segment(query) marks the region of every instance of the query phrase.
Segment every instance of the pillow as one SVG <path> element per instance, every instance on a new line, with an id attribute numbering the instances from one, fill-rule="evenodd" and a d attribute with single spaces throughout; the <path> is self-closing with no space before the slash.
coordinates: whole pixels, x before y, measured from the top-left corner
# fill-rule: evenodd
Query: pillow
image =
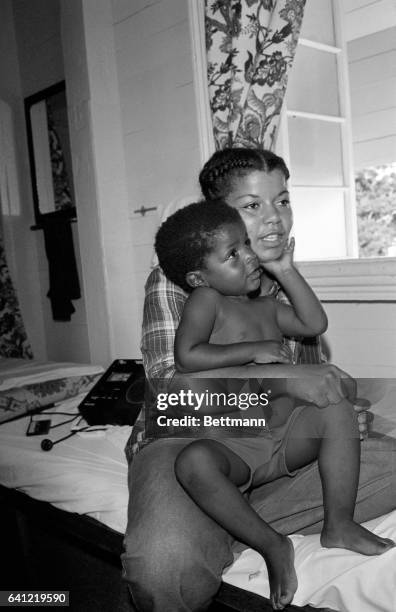
<path id="1" fill-rule="evenodd" d="M 9 360 L 14 363 L 6 363 L 2 360 L 0 367 L 0 424 L 36 411 L 55 403 L 82 393 L 87 393 L 99 378 L 103 371 L 102 366 L 88 366 L 73 364 L 61 364 L 37 362 L 27 362 L 23 360 Z"/>

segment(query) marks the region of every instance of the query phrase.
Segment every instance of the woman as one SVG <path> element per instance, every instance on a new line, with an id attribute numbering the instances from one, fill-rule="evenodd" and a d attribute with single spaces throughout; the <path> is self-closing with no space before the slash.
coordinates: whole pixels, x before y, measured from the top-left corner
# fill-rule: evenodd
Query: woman
<path id="1" fill-rule="evenodd" d="M 229 534 L 199 509 L 177 482 L 174 471 L 175 458 L 190 440 L 175 438 L 150 440 L 135 426 L 132 440 L 128 447 L 130 499 L 123 565 L 136 607 L 140 612 L 151 611 L 171 612 L 207 610 L 220 585 L 222 572 L 232 561 L 235 547 Z M 270 170 L 283 161 L 270 152 L 248 149 L 228 149 L 214 153 L 199 175 L 204 198 L 223 198 L 229 205 L 238 209 L 245 223 L 252 246 L 262 263 L 279 259 L 287 243 L 292 224 L 292 213 L 285 193 L 274 193 Z M 142 337 L 142 349 L 146 374 L 155 392 L 165 380 L 172 390 L 195 385 L 199 377 L 208 378 L 208 372 L 198 373 L 193 377 L 175 373 L 173 351 L 174 337 L 187 295 L 166 279 L 157 267 L 147 280 Z M 281 533 L 320 531 L 323 515 L 322 498 L 317 466 L 316 462 L 303 469 L 292 479 L 284 478 L 261 486 L 252 492 L 249 501 L 259 515 Z M 337 403 L 346 397 L 353 400 L 355 389 L 354 380 L 333 365 L 300 365 L 270 364 L 261 366 L 240 366 L 211 371 L 212 377 L 261 378 L 271 379 L 272 393 L 288 393 L 302 402 L 324 406 Z M 395 465 L 395 450 L 382 440 L 369 439 L 362 444 L 360 486 L 366 487 L 364 496 L 358 493 L 355 520 L 361 522 L 389 511 L 396 506 L 391 479 L 391 465 Z M 283 299 L 279 286 L 269 277 L 264 277 L 261 289 L 263 295 L 276 295 L 278 299 Z M 293 347 L 295 361 L 300 356 L 299 343 Z"/>

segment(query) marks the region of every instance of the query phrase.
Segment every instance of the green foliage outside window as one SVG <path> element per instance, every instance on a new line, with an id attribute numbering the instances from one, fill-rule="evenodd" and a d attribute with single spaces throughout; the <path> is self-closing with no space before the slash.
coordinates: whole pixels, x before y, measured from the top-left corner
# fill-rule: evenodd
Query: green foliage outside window
<path id="1" fill-rule="evenodd" d="M 359 247 L 359 257 L 376 257 L 393 255 L 393 251 L 396 247 L 396 163 L 385 166 L 371 167 L 357 172 L 355 178 L 358 225 Z"/>

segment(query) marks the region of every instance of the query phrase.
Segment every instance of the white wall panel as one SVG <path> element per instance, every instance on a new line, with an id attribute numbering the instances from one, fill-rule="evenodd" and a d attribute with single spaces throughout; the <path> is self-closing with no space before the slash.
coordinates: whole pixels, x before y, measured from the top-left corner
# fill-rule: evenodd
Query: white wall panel
<path id="1" fill-rule="evenodd" d="M 117 30 L 117 38 L 124 37 L 125 41 L 122 45 L 128 45 L 130 38 L 128 32 L 133 31 L 134 37 L 140 40 L 159 33 L 161 31 L 172 27 L 179 21 L 187 17 L 187 3 L 183 0 L 162 0 L 158 2 L 150 0 L 129 0 L 129 6 L 122 7 L 116 6 L 118 2 L 113 2 L 113 22 Z"/>
<path id="2" fill-rule="evenodd" d="M 343 3 L 345 8 L 345 12 L 347 13 L 361 9 L 362 9 L 370 5 L 376 4 L 378 5 L 380 4 L 382 0 L 342 0 Z"/>
<path id="3" fill-rule="evenodd" d="M 395 46 L 396 27 L 389 27 L 388 29 L 377 32 L 369 36 L 365 36 L 348 43 L 348 57 L 350 63 L 361 60 L 365 58 L 380 54 L 389 51 L 394 50 Z"/>
<path id="4" fill-rule="evenodd" d="M 363 115 L 392 107 L 396 107 L 396 77 L 381 81 L 377 81 L 356 89 L 352 93 L 351 100 L 352 114 L 354 118 Z"/>
<path id="5" fill-rule="evenodd" d="M 135 31 L 136 25 L 131 19 L 117 26 L 116 50 L 117 54 L 117 60 L 120 72 L 128 75 L 127 81 L 132 80 L 133 75 L 145 72 L 160 67 L 169 66 L 173 60 L 178 66 L 182 59 L 190 60 L 188 53 L 180 54 L 180 50 L 189 48 L 190 43 L 187 19 L 183 18 L 175 23 L 171 28 L 167 28 L 149 36 L 143 32 L 136 36 Z M 124 87 L 124 81 L 120 80 L 120 87 Z M 191 81 L 191 66 L 188 77 Z"/>
<path id="6" fill-rule="evenodd" d="M 135 291 L 140 325 L 144 296 L 144 284 L 149 273 L 153 250 L 154 236 L 159 223 L 160 209 L 176 198 L 192 192 L 196 189 L 200 160 L 195 93 L 193 81 L 192 54 L 188 15 L 188 3 L 184 0 L 141 1 L 130 3 L 120 0 L 113 0 L 113 14 L 116 57 L 122 116 L 122 125 L 127 173 L 127 185 L 129 204 L 130 230 L 136 271 L 135 280 Z M 133 211 L 142 207 L 157 207 L 157 211 L 141 216 Z"/>
<path id="7" fill-rule="evenodd" d="M 396 135 L 391 135 L 384 138 L 362 142 L 354 143 L 354 159 L 356 169 L 385 164 L 386 164 L 395 159 L 396 145 Z"/>
<path id="8" fill-rule="evenodd" d="M 130 220 L 131 236 L 132 242 L 135 246 L 140 245 L 150 244 L 159 223 L 160 215 L 160 208 L 156 211 L 146 213 L 143 217 L 139 214 L 134 214 Z"/>
<path id="9" fill-rule="evenodd" d="M 364 141 L 377 139 L 386 137 L 390 134 L 396 134 L 396 107 L 385 110 L 382 110 L 354 118 L 352 123 L 352 127 L 355 141 Z"/>
<path id="10" fill-rule="evenodd" d="M 349 372 L 356 377 L 395 377 L 396 365 L 396 305 L 392 303 L 326 303 L 324 306 L 329 319 L 329 328 L 325 337 L 330 349 L 332 362 Z"/>
<path id="11" fill-rule="evenodd" d="M 354 161 L 357 169 L 373 165 L 387 164 L 396 161 L 396 27 L 393 27 L 353 41 L 348 44 L 348 50 L 351 92 L 352 124 L 352 131 L 354 147 Z"/>
<path id="12" fill-rule="evenodd" d="M 394 0 L 357 0 L 353 2 L 342 0 L 340 2 L 345 2 L 344 7 L 346 11 L 345 20 L 345 28 L 347 40 L 353 40 L 388 28 L 396 24 L 396 6 Z"/>
<path id="13" fill-rule="evenodd" d="M 383 81 L 384 79 L 391 78 L 396 76 L 396 49 L 369 57 L 365 58 L 358 62 L 353 62 L 350 68 L 350 86 L 352 91 L 355 89 L 376 81 Z"/>
<path id="14" fill-rule="evenodd" d="M 176 131 L 181 121 L 190 122 L 195 127 L 195 122 L 186 108 L 187 103 L 192 112 L 191 105 L 194 101 L 191 70 L 191 59 L 187 56 L 183 56 L 177 63 L 171 62 L 165 66 L 151 67 L 136 75 L 130 76 L 121 82 L 120 87 L 124 134 L 145 131 L 155 125 L 159 128 L 169 129 L 167 123 L 171 121 L 171 129 L 175 130 L 175 137 L 179 136 Z M 155 142 L 151 142 L 151 148 L 158 146 Z M 168 146 L 174 149 L 172 142 L 167 142 Z"/>
<path id="15" fill-rule="evenodd" d="M 146 10 L 153 5 L 158 4 L 163 0 L 112 0 L 113 16 L 115 23 L 122 21 L 133 15 Z"/>

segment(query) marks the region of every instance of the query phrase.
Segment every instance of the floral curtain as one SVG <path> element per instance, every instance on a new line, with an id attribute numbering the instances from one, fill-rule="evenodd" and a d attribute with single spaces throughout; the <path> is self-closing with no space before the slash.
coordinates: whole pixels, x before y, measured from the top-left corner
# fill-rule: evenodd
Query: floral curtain
<path id="1" fill-rule="evenodd" d="M 212 115 L 214 136 L 217 150 L 232 145 L 273 149 L 279 118 L 287 84 L 288 73 L 292 65 L 303 17 L 306 0 L 205 0 L 206 12 L 205 17 L 209 96 Z"/>
<path id="2" fill-rule="evenodd" d="M 10 275 L 6 259 L 2 237 L 0 232 L 0 357 L 5 358 L 32 358 L 33 356 L 26 334 L 16 295 Z"/>

